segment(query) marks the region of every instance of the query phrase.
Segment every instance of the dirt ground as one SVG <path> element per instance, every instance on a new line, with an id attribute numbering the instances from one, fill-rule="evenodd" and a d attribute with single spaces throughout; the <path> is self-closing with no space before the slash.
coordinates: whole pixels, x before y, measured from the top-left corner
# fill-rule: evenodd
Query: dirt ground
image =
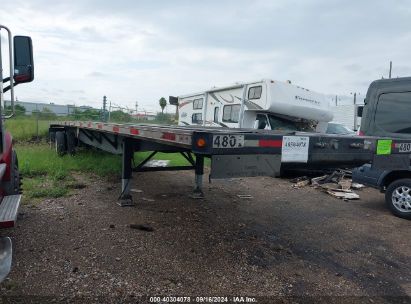
<path id="1" fill-rule="evenodd" d="M 35 205 L 28 202 L 22 207 L 18 227 L 1 233 L 12 237 L 14 245 L 13 268 L 8 279 L 0 285 L 0 294 L 25 298 L 62 296 L 71 299 L 127 299 L 138 303 L 140 295 L 217 296 L 266 296 L 269 302 L 294 296 L 298 300 L 325 297 L 327 303 L 342 298 L 350 302 L 357 297 L 367 296 L 366 303 L 407 302 L 411 293 L 411 242 L 409 236 L 411 222 L 392 216 L 384 205 L 383 195 L 372 189 L 359 190 L 361 200 L 347 202 L 336 199 L 309 187 L 294 190 L 290 181 L 268 178 L 253 178 L 205 183 L 205 199 L 190 199 L 194 177 L 192 172 L 136 173 L 132 188 L 143 192 L 133 192 L 136 207 L 120 207 L 116 203 L 120 187 L 120 182 L 111 182 L 92 176 L 77 176 L 85 188 L 76 190 L 71 197 L 45 200 Z M 249 199 L 239 198 L 238 194 L 252 195 Z"/>

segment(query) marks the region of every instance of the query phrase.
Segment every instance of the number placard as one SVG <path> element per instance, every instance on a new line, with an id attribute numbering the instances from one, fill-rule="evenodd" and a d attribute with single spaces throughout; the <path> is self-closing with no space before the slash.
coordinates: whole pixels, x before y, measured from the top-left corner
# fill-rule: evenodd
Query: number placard
<path id="1" fill-rule="evenodd" d="M 213 148 L 242 148 L 244 145 L 244 135 L 214 135 L 213 138 Z"/>
<path id="2" fill-rule="evenodd" d="M 411 143 L 400 143 L 399 146 L 399 152 L 404 153 L 411 152 Z"/>
<path id="3" fill-rule="evenodd" d="M 292 162 L 307 163 L 308 161 L 309 137 L 297 136 L 283 136 L 282 147 L 281 162 Z"/>

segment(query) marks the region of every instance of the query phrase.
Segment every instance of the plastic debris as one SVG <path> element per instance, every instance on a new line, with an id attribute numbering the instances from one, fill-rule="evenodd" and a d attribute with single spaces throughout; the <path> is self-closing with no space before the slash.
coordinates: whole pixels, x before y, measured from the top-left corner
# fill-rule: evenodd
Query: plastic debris
<path id="1" fill-rule="evenodd" d="M 151 160 L 147 162 L 144 166 L 145 167 L 167 167 L 170 161 L 171 160 Z"/>
<path id="2" fill-rule="evenodd" d="M 239 197 L 241 199 L 252 199 L 253 197 L 254 196 L 248 195 L 238 194 L 237 197 Z"/>
<path id="3" fill-rule="evenodd" d="M 138 193 L 142 193 L 143 191 L 144 190 L 136 189 L 130 189 L 130 192 Z"/>

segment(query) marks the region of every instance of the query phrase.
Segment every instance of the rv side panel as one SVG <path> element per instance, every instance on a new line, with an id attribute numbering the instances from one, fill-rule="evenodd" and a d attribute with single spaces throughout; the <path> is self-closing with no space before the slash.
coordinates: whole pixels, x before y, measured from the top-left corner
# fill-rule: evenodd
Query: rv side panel
<path id="1" fill-rule="evenodd" d="M 226 90 L 220 90 L 212 91 L 207 92 L 207 111 L 205 117 L 205 126 L 210 126 L 235 128 L 239 128 L 240 112 L 243 96 L 243 87 L 239 86 L 239 87 L 224 89 Z"/>
<path id="2" fill-rule="evenodd" d="M 179 125 L 203 125 L 204 114 L 205 104 L 205 94 L 196 94 L 198 95 L 186 96 L 179 98 Z"/>

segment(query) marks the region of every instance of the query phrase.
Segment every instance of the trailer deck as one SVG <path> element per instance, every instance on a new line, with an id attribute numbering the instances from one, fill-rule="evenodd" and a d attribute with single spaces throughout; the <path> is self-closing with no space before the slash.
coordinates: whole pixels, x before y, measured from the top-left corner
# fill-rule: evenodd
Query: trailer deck
<path id="1" fill-rule="evenodd" d="M 368 137 L 330 135 L 315 133 L 276 131 L 248 129 L 233 129 L 208 127 L 137 124 L 122 124 L 95 122 L 65 121 L 54 123 L 50 125 L 51 138 L 55 138 L 57 151 L 61 153 L 74 153 L 76 145 L 83 144 L 95 147 L 108 152 L 122 155 L 122 187 L 121 198 L 124 204 L 129 204 L 132 200 L 129 189 L 132 172 L 168 170 L 194 170 L 196 186 L 194 192 L 195 197 L 202 197 L 202 180 L 204 172 L 204 157 L 211 158 L 210 178 L 229 178 L 255 176 L 279 176 L 285 170 L 296 168 L 302 169 L 320 169 L 336 167 L 355 167 L 373 160 L 376 138 Z M 158 152 L 179 153 L 188 161 L 188 166 L 150 168 L 144 165 Z M 141 151 L 153 151 L 150 156 L 138 165 L 134 165 L 133 158 L 134 153 Z"/>

